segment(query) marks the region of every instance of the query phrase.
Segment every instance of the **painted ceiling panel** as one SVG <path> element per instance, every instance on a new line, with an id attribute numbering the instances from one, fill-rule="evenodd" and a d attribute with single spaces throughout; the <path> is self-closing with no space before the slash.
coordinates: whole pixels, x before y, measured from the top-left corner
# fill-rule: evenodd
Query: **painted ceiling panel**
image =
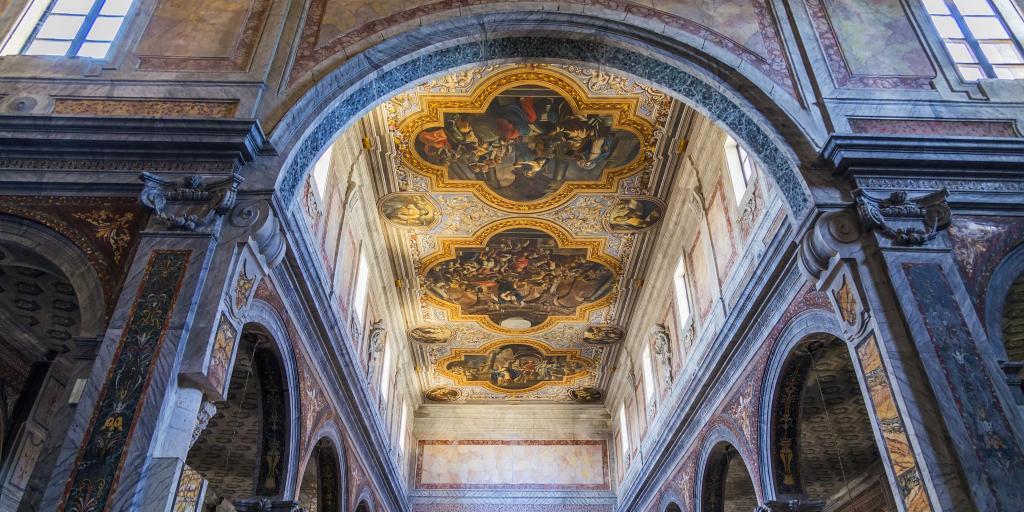
<path id="1" fill-rule="evenodd" d="M 386 175 L 378 178 L 379 212 L 388 225 L 393 260 L 411 277 L 404 306 L 409 341 L 415 345 L 422 365 L 419 376 L 427 400 L 447 402 L 601 401 L 611 359 L 625 335 L 626 311 L 623 289 L 642 269 L 641 248 L 652 242 L 667 205 L 664 195 L 672 178 L 664 171 L 671 157 L 665 129 L 683 110 L 665 94 L 646 85 L 601 71 L 576 66 L 507 64 L 466 70 L 425 83 L 392 99 L 370 114 L 386 134 Z"/>

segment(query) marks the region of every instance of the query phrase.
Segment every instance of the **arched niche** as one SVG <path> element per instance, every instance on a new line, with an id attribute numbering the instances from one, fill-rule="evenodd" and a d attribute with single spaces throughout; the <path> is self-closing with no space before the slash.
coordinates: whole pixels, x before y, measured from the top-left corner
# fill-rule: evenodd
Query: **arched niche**
<path id="1" fill-rule="evenodd" d="M 673 502 L 671 503 L 670 503 L 665 507 L 664 512 L 682 512 L 680 506 Z"/>
<path id="2" fill-rule="evenodd" d="M 301 507 L 310 512 L 341 512 L 344 501 L 345 482 L 344 481 L 345 467 L 339 455 L 341 453 L 334 439 L 330 437 L 321 437 L 312 447 L 308 455 L 299 488 L 298 500 Z"/>
<path id="3" fill-rule="evenodd" d="M 290 469 L 292 465 L 293 405 L 294 386 L 288 376 L 286 361 L 276 337 L 261 324 L 244 324 L 232 369 L 226 401 L 216 403 L 217 410 L 189 452 L 186 463 L 209 483 L 204 499 L 206 506 L 215 506 L 226 500 L 231 503 L 260 498 L 280 498 L 290 492 Z"/>
<path id="4" fill-rule="evenodd" d="M 547 12 L 544 17 L 523 13 L 504 13 L 500 18 L 484 15 L 428 25 L 406 33 L 395 35 L 330 71 L 298 99 L 277 124 L 270 138 L 282 154 L 276 188 L 286 201 L 293 200 L 314 163 L 349 125 L 386 99 L 419 82 L 464 68 L 500 62 L 574 62 L 607 68 L 655 86 L 700 111 L 740 142 L 757 160 L 783 194 L 795 219 L 802 218 L 811 208 L 809 193 L 798 168 L 800 162 L 812 163 L 817 158 L 807 135 L 796 127 L 799 109 L 785 108 L 754 85 L 735 68 L 679 43 L 635 26 L 576 15 L 567 17 Z M 512 29 L 516 16 L 528 17 L 531 28 L 529 37 Z M 601 31 L 601 38 L 592 37 L 593 31 Z"/>
<path id="5" fill-rule="evenodd" d="M 106 308 L 100 279 L 83 251 L 67 238 L 37 223 L 12 216 L 0 215 L 0 510 L 35 510 L 49 479 L 62 443 L 69 434 L 70 422 L 74 415 L 74 400 L 68 400 L 76 383 L 88 375 L 99 339 L 106 327 Z"/>
<path id="6" fill-rule="evenodd" d="M 355 509 L 355 512 L 370 512 L 371 510 L 369 503 L 365 500 L 361 500 L 358 504 Z"/>
<path id="7" fill-rule="evenodd" d="M 818 503 L 827 510 L 843 510 L 872 502 L 873 510 L 896 511 L 891 489 L 854 364 L 846 343 L 833 334 L 817 332 L 800 337 L 788 349 L 778 369 L 768 426 L 771 479 L 777 501 L 796 499 L 808 503 Z"/>
<path id="8" fill-rule="evenodd" d="M 708 450 L 704 463 L 699 492 L 698 511 L 703 512 L 745 512 L 755 510 L 758 506 L 758 498 L 750 473 L 742 456 L 730 442 L 720 440 Z"/>

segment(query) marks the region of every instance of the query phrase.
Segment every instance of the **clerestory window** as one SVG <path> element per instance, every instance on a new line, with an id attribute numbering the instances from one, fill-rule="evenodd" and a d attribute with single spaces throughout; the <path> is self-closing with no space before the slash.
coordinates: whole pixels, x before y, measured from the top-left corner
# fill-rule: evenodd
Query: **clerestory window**
<path id="1" fill-rule="evenodd" d="M 735 201 L 738 204 L 742 201 L 750 183 L 753 179 L 757 166 L 746 150 L 741 146 L 730 136 L 726 136 L 725 145 L 726 157 Z"/>
<path id="2" fill-rule="evenodd" d="M 983 79 L 1024 79 L 1024 62 L 1020 42 L 1013 37 L 1007 21 L 1011 21 L 1018 25 L 1024 24 L 1020 13 L 1011 7 L 1002 14 L 990 0 L 923 0 L 927 12 L 962 78 L 967 81 Z"/>
<path id="3" fill-rule="evenodd" d="M 28 55 L 76 56 L 103 59 L 108 53 L 123 24 L 125 18 L 132 4 L 132 0 L 32 0 L 27 7 L 15 28 L 4 43 L 0 54 L 5 55 L 23 54 Z"/>

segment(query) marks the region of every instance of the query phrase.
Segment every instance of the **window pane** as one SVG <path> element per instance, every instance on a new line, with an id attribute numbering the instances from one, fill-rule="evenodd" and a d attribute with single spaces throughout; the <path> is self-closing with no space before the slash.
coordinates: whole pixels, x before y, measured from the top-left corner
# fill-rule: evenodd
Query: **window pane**
<path id="1" fill-rule="evenodd" d="M 939 34 L 942 38 L 957 39 L 962 39 L 963 35 L 953 18 L 948 16 L 933 16 L 932 19 Z"/>
<path id="2" fill-rule="evenodd" d="M 997 78 L 1004 79 L 1024 79 L 1024 66 L 995 66 L 994 68 Z"/>
<path id="3" fill-rule="evenodd" d="M 107 0 L 100 12 L 101 15 L 111 15 L 124 16 L 132 4 L 132 0 Z"/>
<path id="4" fill-rule="evenodd" d="M 962 15 L 966 16 L 977 15 L 994 15 L 994 14 L 987 0 L 954 0 L 955 5 Z"/>
<path id="5" fill-rule="evenodd" d="M 92 41 L 112 41 L 116 35 L 123 19 L 119 17 L 111 18 L 101 17 L 96 19 L 86 39 Z"/>
<path id="6" fill-rule="evenodd" d="M 46 20 L 35 37 L 42 39 L 73 39 L 81 26 L 84 19 L 86 19 L 82 16 L 50 15 Z"/>
<path id="7" fill-rule="evenodd" d="M 53 13 L 74 14 L 78 14 L 83 15 L 88 14 L 94 4 L 94 0 L 57 0 L 52 10 Z"/>
<path id="8" fill-rule="evenodd" d="M 965 20 L 974 37 L 978 39 L 1007 39 L 1008 35 L 999 20 L 993 17 L 968 17 Z"/>
<path id="9" fill-rule="evenodd" d="M 945 0 L 924 0 L 924 4 L 927 11 L 931 14 L 949 14 L 949 11 L 944 1 Z"/>
<path id="10" fill-rule="evenodd" d="M 65 56 L 70 46 L 70 41 L 58 41 L 36 40 L 23 52 L 28 55 L 54 55 Z"/>
<path id="11" fill-rule="evenodd" d="M 981 44 L 982 51 L 992 64 L 1012 64 L 1022 62 L 1021 57 L 1012 43 L 985 43 Z"/>
<path id="12" fill-rule="evenodd" d="M 946 46 L 951 56 L 956 63 L 976 63 L 977 61 L 967 44 L 960 42 L 951 42 L 947 41 Z"/>
<path id="13" fill-rule="evenodd" d="M 107 42 L 84 42 L 78 52 L 78 56 L 102 59 L 106 57 L 111 43 Z"/>
<path id="14" fill-rule="evenodd" d="M 969 81 L 973 81 L 978 80 L 984 78 L 984 74 L 979 66 L 971 66 L 959 65 L 957 67 L 964 80 Z"/>

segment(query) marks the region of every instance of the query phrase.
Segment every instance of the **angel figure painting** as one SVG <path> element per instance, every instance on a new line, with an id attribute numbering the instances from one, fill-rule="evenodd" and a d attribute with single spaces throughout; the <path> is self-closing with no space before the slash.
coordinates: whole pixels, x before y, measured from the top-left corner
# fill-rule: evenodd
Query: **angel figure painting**
<path id="1" fill-rule="evenodd" d="M 461 383 L 467 384 L 482 383 L 502 391 L 519 392 L 530 390 L 546 384 L 556 384 L 575 380 L 583 375 L 591 367 L 588 361 L 565 352 L 551 353 L 531 344 L 521 343 L 504 343 L 479 352 L 463 353 L 454 360 L 444 363 L 444 371 Z"/>
<path id="2" fill-rule="evenodd" d="M 577 112 L 562 95 L 542 85 L 519 85 L 505 90 L 492 99 L 483 112 L 446 112 L 443 116 L 443 125 L 425 128 L 416 135 L 413 142 L 416 154 L 428 164 L 446 168 L 448 180 L 469 180 L 482 181 L 499 196 L 512 201 L 535 201 L 556 191 L 567 181 L 589 182 L 600 181 L 605 170 L 624 167 L 633 161 L 640 152 L 641 144 L 635 133 L 615 128 L 612 116 Z"/>
<path id="3" fill-rule="evenodd" d="M 517 228 L 500 232 L 482 246 L 460 247 L 455 250 L 455 258 L 442 261 L 427 269 L 423 277 L 424 288 L 437 299 L 459 306 L 462 315 L 486 315 L 494 324 L 511 329 L 528 329 L 542 323 L 551 316 L 573 316 L 579 307 L 599 300 L 611 292 L 615 281 L 613 272 L 603 264 L 589 259 L 585 249 L 561 248 L 548 233 L 528 228 Z"/>

